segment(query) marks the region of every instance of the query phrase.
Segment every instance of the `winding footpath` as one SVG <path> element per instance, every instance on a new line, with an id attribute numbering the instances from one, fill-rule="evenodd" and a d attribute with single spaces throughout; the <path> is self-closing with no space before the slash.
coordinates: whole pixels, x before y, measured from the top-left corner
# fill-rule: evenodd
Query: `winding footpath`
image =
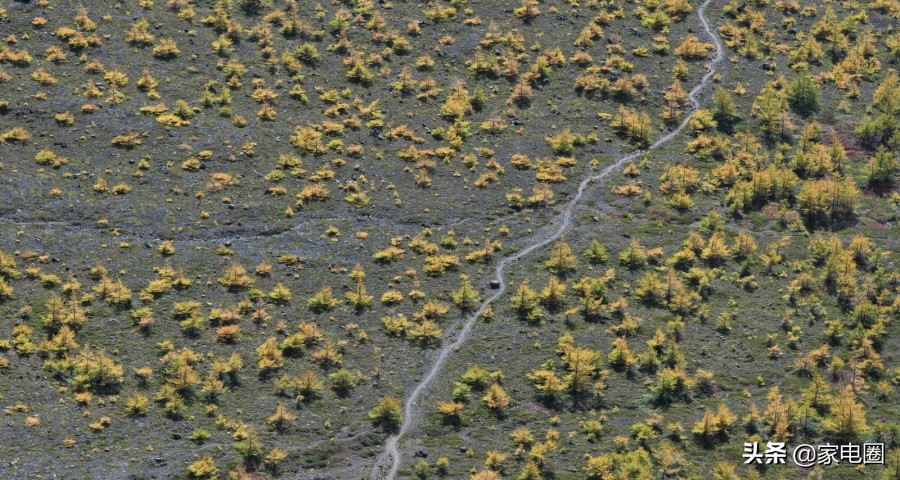
<path id="1" fill-rule="evenodd" d="M 637 150 L 622 157 L 599 172 L 588 176 L 580 183 L 576 193 L 565 205 L 562 211 L 549 225 L 557 224 L 556 228 L 534 238 L 522 249 L 498 262 L 495 272 L 495 280 L 501 284 L 491 296 L 484 300 L 477 310 L 466 319 L 455 340 L 442 347 L 430 368 L 406 399 L 403 408 L 403 421 L 397 433 L 387 440 L 384 452 L 377 458 L 371 472 L 371 480 L 395 480 L 402 460 L 399 448 L 399 442 L 412 427 L 419 399 L 427 392 L 441 372 L 451 353 L 459 348 L 469 339 L 476 321 L 489 306 L 506 292 L 507 286 L 505 274 L 508 267 L 522 258 L 560 238 L 571 227 L 573 214 L 590 184 L 604 180 L 627 163 L 639 157 L 645 151 Z M 725 50 L 719 37 L 704 14 L 704 10 L 713 0 L 705 0 L 698 9 L 698 17 L 707 35 L 715 45 L 715 56 L 707 65 L 707 72 L 700 81 L 688 94 L 690 108 L 678 127 L 655 141 L 646 151 L 654 150 L 669 142 L 686 127 L 694 111 L 700 108 L 700 102 L 696 97 L 709 83 L 716 72 L 718 64 L 725 58 Z"/>

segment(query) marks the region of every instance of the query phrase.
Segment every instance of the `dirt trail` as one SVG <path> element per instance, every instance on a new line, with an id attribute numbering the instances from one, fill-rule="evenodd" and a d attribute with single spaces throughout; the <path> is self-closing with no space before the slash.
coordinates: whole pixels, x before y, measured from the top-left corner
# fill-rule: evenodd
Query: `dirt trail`
<path id="1" fill-rule="evenodd" d="M 371 471 L 371 480 L 395 480 L 401 461 L 399 442 L 412 426 L 418 401 L 431 386 L 440 373 L 450 355 L 467 341 L 477 320 L 490 304 L 502 296 L 507 290 L 505 274 L 508 267 L 520 259 L 558 239 L 571 227 L 573 213 L 580 202 L 588 186 L 594 182 L 602 181 L 618 170 L 625 164 L 639 157 L 644 151 L 636 150 L 620 158 L 597 173 L 590 175 L 581 182 L 575 195 L 567 202 L 562 211 L 548 226 L 549 230 L 536 236 L 522 249 L 498 262 L 495 272 L 495 280 L 501 284 L 491 296 L 484 300 L 478 309 L 466 319 L 454 341 L 445 344 L 440 350 L 431 367 L 405 400 L 403 410 L 403 421 L 397 433 L 388 439 L 384 451 L 377 459 Z M 713 0 L 705 0 L 698 9 L 698 16 L 705 31 L 715 45 L 715 56 L 707 66 L 707 72 L 700 81 L 689 93 L 688 97 L 691 105 L 684 119 L 676 128 L 650 145 L 647 151 L 656 149 L 670 141 L 686 127 L 694 111 L 700 107 L 699 101 L 696 97 L 709 83 L 716 72 L 718 64 L 725 58 L 725 50 L 719 37 L 704 14 L 704 10 Z"/>

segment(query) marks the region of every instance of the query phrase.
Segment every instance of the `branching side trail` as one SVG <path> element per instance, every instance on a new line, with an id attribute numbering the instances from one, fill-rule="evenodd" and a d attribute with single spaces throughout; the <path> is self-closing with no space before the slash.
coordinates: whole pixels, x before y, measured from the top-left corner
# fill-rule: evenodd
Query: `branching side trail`
<path id="1" fill-rule="evenodd" d="M 401 464 L 399 442 L 413 425 L 415 413 L 419 399 L 427 392 L 441 372 L 451 353 L 463 345 L 469 338 L 477 320 L 490 304 L 502 296 L 507 291 L 506 274 L 507 268 L 520 259 L 560 238 L 571 226 L 573 213 L 580 202 L 588 186 L 595 182 L 601 182 L 629 162 L 639 157 L 644 151 L 636 150 L 620 158 L 599 172 L 590 175 L 581 182 L 576 193 L 565 205 L 561 213 L 550 223 L 551 229 L 545 233 L 539 234 L 522 249 L 500 261 L 495 270 L 495 278 L 501 285 L 493 294 L 485 300 L 475 312 L 466 318 L 454 341 L 447 343 L 442 347 L 430 368 L 404 401 L 403 418 L 399 431 L 387 440 L 384 452 L 377 458 L 371 472 L 372 480 L 394 480 Z M 696 97 L 709 83 L 712 77 L 717 71 L 718 64 L 725 58 L 725 50 L 719 37 L 704 14 L 704 10 L 713 0 L 705 0 L 698 9 L 698 17 L 706 33 L 714 43 L 716 51 L 715 56 L 707 66 L 707 72 L 688 95 L 691 106 L 684 119 L 675 129 L 655 141 L 646 151 L 654 150 L 669 142 L 686 127 L 694 111 L 700 107 L 699 101 Z M 551 228 L 556 223 L 556 229 Z"/>

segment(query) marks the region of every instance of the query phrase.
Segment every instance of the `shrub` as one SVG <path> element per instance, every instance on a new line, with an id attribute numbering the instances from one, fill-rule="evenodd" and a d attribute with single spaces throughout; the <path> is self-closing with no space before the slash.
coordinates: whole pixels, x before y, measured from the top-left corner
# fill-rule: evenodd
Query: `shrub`
<path id="1" fill-rule="evenodd" d="M 341 369 L 336 372 L 329 375 L 329 378 L 332 382 L 332 389 L 340 396 L 345 396 L 349 394 L 351 390 L 357 386 L 361 379 L 361 376 L 345 369 Z"/>
<path id="2" fill-rule="evenodd" d="M 392 396 L 388 396 L 382 398 L 376 406 L 370 411 L 368 415 L 373 424 L 388 431 L 395 431 L 400 425 L 402 421 L 402 404 L 400 400 Z"/>
<path id="3" fill-rule="evenodd" d="M 283 367 L 284 363 L 282 352 L 277 343 L 275 337 L 269 337 L 263 344 L 258 347 L 256 351 L 258 356 L 258 366 L 260 373 L 265 374 Z"/>
<path id="4" fill-rule="evenodd" d="M 464 275 L 460 275 L 461 285 L 459 289 L 451 293 L 451 295 L 455 305 L 463 311 L 469 311 L 475 309 L 480 302 L 480 295 L 477 290 L 474 289 L 468 276 Z"/>
<path id="5" fill-rule="evenodd" d="M 123 367 L 117 364 L 101 350 L 95 352 L 88 348 L 84 348 L 75 359 L 73 366 L 74 376 L 72 380 L 73 388 L 77 391 L 92 391 L 96 393 L 104 393 L 116 391 L 123 378 Z"/>
<path id="6" fill-rule="evenodd" d="M 191 478 L 202 479 L 215 479 L 219 478 L 219 470 L 216 466 L 213 459 L 210 455 L 204 455 L 201 459 L 191 464 L 187 469 Z"/>
<path id="7" fill-rule="evenodd" d="M 141 134 L 135 132 L 131 132 L 131 133 L 114 136 L 110 143 L 117 147 L 127 149 L 131 149 L 143 143 L 140 139 Z"/>
<path id="8" fill-rule="evenodd" d="M 237 325 L 226 325 L 217 328 L 216 330 L 217 340 L 224 343 L 235 343 L 239 341 L 240 337 L 240 327 Z"/>
<path id="9" fill-rule="evenodd" d="M 510 406 L 511 400 L 509 396 L 501 386 L 497 383 L 493 383 L 483 398 L 482 398 L 488 408 L 498 413 L 503 411 Z"/>
<path id="10" fill-rule="evenodd" d="M 132 25 L 125 39 L 126 42 L 136 45 L 145 46 L 151 44 L 155 39 L 155 38 L 150 31 L 150 27 L 149 22 L 145 19 L 141 18 Z"/>
<path id="11" fill-rule="evenodd" d="M 875 187 L 888 187 L 894 184 L 894 177 L 900 168 L 896 158 L 896 154 L 887 149 L 882 145 L 869 161 L 866 166 L 865 171 L 869 185 Z"/>
<path id="12" fill-rule="evenodd" d="M 281 305 L 287 304 L 291 301 L 292 295 L 291 291 L 281 283 L 279 282 L 267 296 L 275 303 Z"/>
<path id="13" fill-rule="evenodd" d="M 788 85 L 788 101 L 792 110 L 801 115 L 807 116 L 819 110 L 819 98 L 820 94 L 819 89 L 811 75 L 807 74 L 801 74 L 794 78 Z"/>
<path id="14" fill-rule="evenodd" d="M 298 59 L 306 63 L 311 64 L 315 63 L 320 57 L 319 53 L 315 45 L 311 43 L 305 43 L 295 48 L 294 54 Z"/>
<path id="15" fill-rule="evenodd" d="M 229 289 L 241 289 L 249 287 L 253 283 L 253 279 L 248 275 L 246 269 L 242 266 L 238 264 L 234 264 L 229 266 L 224 275 L 219 279 L 219 283 Z"/>
<path id="16" fill-rule="evenodd" d="M 319 313 L 330 310 L 338 304 L 338 300 L 334 298 L 331 287 L 325 287 L 307 301 L 308 308 L 314 312 Z"/>
<path id="17" fill-rule="evenodd" d="M 695 35 L 689 34 L 684 37 L 684 38 L 681 44 L 674 50 L 674 54 L 686 60 L 695 60 L 705 58 L 707 53 L 715 48 L 714 45 L 701 42 Z"/>
<path id="18" fill-rule="evenodd" d="M 524 20 L 528 21 L 538 16 L 541 12 L 538 6 L 538 0 L 522 0 L 522 3 L 520 7 L 516 8 L 513 12 L 515 16 Z"/>
<path id="19" fill-rule="evenodd" d="M 279 433 L 284 431 L 297 417 L 288 411 L 286 407 L 281 403 L 277 403 L 275 413 L 268 418 L 268 423 L 274 427 Z"/>
<path id="20" fill-rule="evenodd" d="M 149 400 L 147 396 L 139 392 L 136 392 L 126 398 L 125 413 L 131 416 L 145 416 L 148 409 Z"/>
<path id="21" fill-rule="evenodd" d="M 11 143 L 24 143 L 30 139 L 30 135 L 27 130 L 21 127 L 15 127 L 0 134 L 0 143 L 8 142 Z"/>
<path id="22" fill-rule="evenodd" d="M 48 150 L 40 150 L 35 156 L 35 162 L 40 165 L 50 166 L 55 169 L 57 169 L 69 163 L 69 159 L 59 156 L 53 152 Z"/>
<path id="23" fill-rule="evenodd" d="M 191 435 L 188 436 L 188 439 L 198 444 L 202 444 L 203 443 L 211 438 L 211 434 L 207 432 L 207 431 L 203 429 L 198 427 L 193 431 Z"/>

